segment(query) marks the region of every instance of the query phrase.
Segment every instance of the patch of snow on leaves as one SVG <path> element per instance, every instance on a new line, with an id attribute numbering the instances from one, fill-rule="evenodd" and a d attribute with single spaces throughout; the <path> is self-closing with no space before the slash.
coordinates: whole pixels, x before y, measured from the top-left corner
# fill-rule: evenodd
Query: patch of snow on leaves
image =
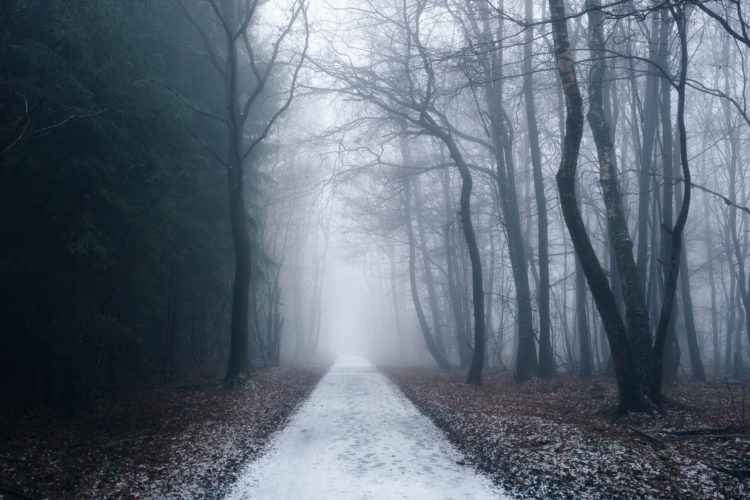
<path id="1" fill-rule="evenodd" d="M 691 404 L 703 404 L 695 412 L 678 403 L 652 416 L 630 416 L 614 422 L 608 412 L 615 405 L 614 390 L 611 383 L 573 380 L 537 380 L 518 385 L 509 377 L 498 376 L 479 388 L 460 384 L 456 375 L 418 370 L 393 370 L 388 372 L 411 400 L 442 429 L 473 463 L 494 476 L 497 482 L 519 497 L 570 498 L 636 497 L 641 498 L 741 498 L 747 488 L 743 480 L 717 471 L 716 466 L 744 470 L 750 468 L 749 439 L 694 439 L 672 438 L 667 434 L 655 434 L 650 440 L 643 437 L 657 430 L 680 430 L 729 425 L 720 389 L 701 386 L 690 390 Z"/>

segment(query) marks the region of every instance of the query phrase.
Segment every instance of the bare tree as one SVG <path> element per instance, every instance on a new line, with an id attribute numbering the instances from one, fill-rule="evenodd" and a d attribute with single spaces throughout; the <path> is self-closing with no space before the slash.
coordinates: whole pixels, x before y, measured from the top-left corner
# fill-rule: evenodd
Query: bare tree
<path id="1" fill-rule="evenodd" d="M 557 174 L 557 181 L 561 206 L 567 228 L 606 330 L 615 369 L 619 395 L 619 412 L 647 409 L 646 394 L 646 374 L 637 370 L 638 361 L 635 357 L 626 327 L 621 318 L 612 289 L 591 243 L 577 203 L 575 183 L 579 152 L 583 131 L 583 103 L 574 67 L 568 34 L 565 8 L 562 0 L 549 0 L 556 59 L 566 101 L 566 129 L 561 164 Z M 612 184 L 616 184 L 616 179 L 602 174 L 603 190 L 610 190 L 610 204 L 617 201 L 614 197 L 617 193 Z M 594 20 L 596 27 L 591 31 L 595 50 L 601 39 L 601 24 Z M 600 156 L 600 167 L 611 168 L 605 149 Z M 588 13 L 599 12 L 595 5 Z M 594 86 L 594 99 L 601 99 L 596 94 L 597 90 Z M 600 119 L 604 118 L 595 116 L 589 119 Z M 651 364 L 641 364 L 648 369 Z M 610 135 L 607 129 L 606 135 L 607 141 Z M 630 290 L 634 295 L 641 292 Z M 595 73 L 593 78 L 602 78 Z M 601 72 L 600 68 L 592 71 Z M 628 239 L 626 230 L 624 237 Z M 607 174 L 611 171 L 603 170 Z"/>
<path id="2" fill-rule="evenodd" d="M 360 15 L 370 17 L 377 25 L 387 26 L 397 40 L 382 40 L 383 45 L 370 54 L 381 59 L 357 65 L 350 57 L 342 57 L 336 62 L 319 63 L 318 68 L 337 80 L 336 91 L 376 106 L 396 120 L 407 125 L 409 134 L 429 135 L 443 143 L 453 164 L 459 172 L 461 180 L 459 211 L 460 222 L 471 264 L 474 329 L 474 348 L 467 383 L 481 385 L 485 346 L 485 316 L 482 263 L 471 214 L 471 198 L 473 183 L 470 163 L 466 159 L 456 134 L 458 130 L 439 106 L 448 94 L 441 91 L 436 75 L 434 55 L 424 42 L 422 29 L 423 15 L 429 2 L 425 0 L 419 0 L 412 2 L 405 2 L 398 8 L 373 5 L 360 11 Z"/>
<path id="3" fill-rule="evenodd" d="M 190 23 L 200 36 L 207 56 L 224 84 L 223 109 L 219 115 L 186 102 L 197 114 L 222 123 L 227 132 L 227 146 L 223 153 L 213 151 L 214 157 L 226 168 L 231 228 L 235 257 L 235 271 L 232 300 L 230 355 L 225 379 L 228 384 L 242 383 L 250 377 L 250 366 L 248 328 L 251 278 L 252 248 L 246 204 L 245 169 L 258 145 L 262 143 L 278 119 L 291 105 L 297 86 L 298 76 L 306 55 L 308 44 L 307 8 L 304 0 L 294 0 L 285 21 L 278 30 L 273 30 L 271 42 L 258 48 L 257 39 L 267 36 L 254 34 L 252 30 L 261 15 L 262 0 L 169 0 L 172 4 Z M 270 107 L 268 91 L 283 66 L 290 68 L 291 75 L 286 82 L 277 84 L 286 86 L 286 96 Z M 293 36 L 294 28 L 302 22 L 304 42 L 301 52 L 283 49 L 282 44 Z M 265 58 L 260 55 L 267 51 Z"/>
<path id="4" fill-rule="evenodd" d="M 534 188 L 537 209 L 539 282 L 537 289 L 537 293 L 539 320 L 539 360 L 538 367 L 540 376 L 547 377 L 552 376 L 555 370 L 554 355 L 551 341 L 549 257 L 547 205 L 545 196 L 542 169 L 542 155 L 539 140 L 539 134 L 537 122 L 533 80 L 533 44 L 534 32 L 533 28 L 527 28 L 524 33 L 523 72 L 523 91 L 533 172 Z M 525 19 L 527 23 L 533 23 L 533 0 L 525 0 Z"/>

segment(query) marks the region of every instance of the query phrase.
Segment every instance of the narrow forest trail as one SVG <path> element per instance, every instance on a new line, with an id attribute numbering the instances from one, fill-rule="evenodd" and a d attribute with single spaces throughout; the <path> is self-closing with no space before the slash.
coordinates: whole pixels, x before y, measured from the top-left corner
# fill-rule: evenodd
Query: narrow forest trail
<path id="1" fill-rule="evenodd" d="M 241 476 L 228 497 L 232 499 L 353 499 L 357 498 L 388 499 L 493 499 L 506 497 L 488 478 L 458 464 L 462 457 L 437 428 L 410 403 L 387 378 L 366 361 L 359 358 L 345 357 L 338 360 L 285 428 L 275 438 L 267 454 L 250 464 Z"/>

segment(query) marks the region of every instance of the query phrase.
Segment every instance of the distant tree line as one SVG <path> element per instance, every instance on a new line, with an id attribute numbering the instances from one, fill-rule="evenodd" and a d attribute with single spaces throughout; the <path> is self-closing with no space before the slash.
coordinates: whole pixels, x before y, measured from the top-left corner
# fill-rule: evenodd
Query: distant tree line
<path id="1" fill-rule="evenodd" d="M 597 372 L 616 375 L 622 412 L 647 409 L 661 402 L 662 385 L 672 383 L 683 366 L 695 380 L 705 381 L 707 361 L 716 375 L 741 376 L 750 338 L 747 305 L 747 181 L 742 159 L 747 156 L 747 24 L 741 1 L 727 0 L 599 2 L 528 1 L 522 4 L 491 1 L 415 0 L 398 3 L 370 1 L 357 4 L 358 22 L 347 36 L 369 42 L 355 51 L 332 38 L 329 55 L 316 67 L 371 120 L 356 122 L 377 130 L 371 147 L 352 146 L 348 163 L 372 166 L 367 179 L 384 183 L 381 191 L 363 190 L 391 207 L 391 219 L 364 219 L 369 231 L 387 241 L 381 258 L 399 271 L 390 272 L 392 294 L 406 281 L 425 345 L 439 367 L 468 367 L 468 383 L 481 383 L 482 366 L 505 367 L 509 359 L 518 381 L 565 371 L 588 377 Z M 397 307 L 389 313 L 403 321 Z"/>

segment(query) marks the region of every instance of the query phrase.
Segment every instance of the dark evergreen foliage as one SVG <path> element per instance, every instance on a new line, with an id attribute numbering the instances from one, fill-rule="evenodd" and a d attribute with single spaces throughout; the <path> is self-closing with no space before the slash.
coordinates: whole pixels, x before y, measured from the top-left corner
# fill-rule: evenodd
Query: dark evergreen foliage
<path id="1" fill-rule="evenodd" d="M 111 1 L 94 3 L 57 0 L 25 2 L 17 7 L 2 3 L 4 17 L 0 74 L 0 281 L 0 325 L 5 347 L 0 352 L 0 370 L 2 386 L 23 387 L 69 406 L 83 404 L 96 388 L 146 381 L 159 374 L 165 382 L 178 373 L 208 369 L 225 356 L 226 310 L 229 241 L 223 177 L 206 156 L 204 146 L 192 130 L 192 113 L 167 89 L 168 61 L 176 60 L 155 29 L 135 29 L 135 25 L 152 26 L 150 6 Z"/>

